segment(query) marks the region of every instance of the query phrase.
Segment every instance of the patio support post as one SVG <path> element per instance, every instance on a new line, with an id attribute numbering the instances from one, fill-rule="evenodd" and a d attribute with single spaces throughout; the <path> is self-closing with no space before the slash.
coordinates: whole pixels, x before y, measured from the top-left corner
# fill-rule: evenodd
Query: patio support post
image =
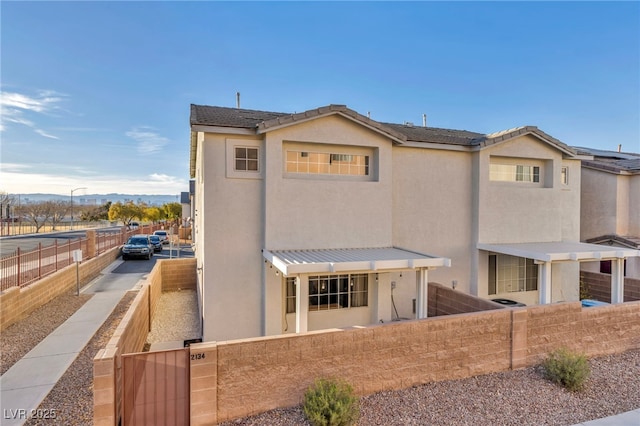
<path id="1" fill-rule="evenodd" d="M 308 331 L 308 316 L 309 304 L 308 279 L 306 279 L 302 282 L 300 275 L 296 275 L 295 280 L 296 306 L 296 333 L 303 333 Z"/>
<path id="2" fill-rule="evenodd" d="M 623 303 L 624 299 L 624 258 L 611 259 L 611 303 L 614 304 L 619 303 Z"/>
<path id="3" fill-rule="evenodd" d="M 419 319 L 427 318 L 428 314 L 427 310 L 428 302 L 428 286 L 427 277 L 428 279 L 427 269 L 421 268 L 416 271 L 416 318 Z"/>
<path id="4" fill-rule="evenodd" d="M 538 282 L 539 300 L 539 304 L 551 304 L 551 262 L 536 262 L 538 265 Z"/>

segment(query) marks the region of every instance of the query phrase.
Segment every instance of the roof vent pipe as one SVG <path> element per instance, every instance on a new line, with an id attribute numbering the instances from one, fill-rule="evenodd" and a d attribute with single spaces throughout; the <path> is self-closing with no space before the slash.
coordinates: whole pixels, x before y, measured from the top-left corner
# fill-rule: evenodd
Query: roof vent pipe
<path id="1" fill-rule="evenodd" d="M 620 153 L 622 148 L 622 144 L 619 144 L 618 147 L 618 152 Z"/>
<path id="2" fill-rule="evenodd" d="M 424 112 L 422 116 L 423 122 L 423 127 L 427 127 L 427 116 Z"/>
<path id="3" fill-rule="evenodd" d="M 240 92 L 236 92 L 236 108 L 239 109 L 240 109 Z"/>

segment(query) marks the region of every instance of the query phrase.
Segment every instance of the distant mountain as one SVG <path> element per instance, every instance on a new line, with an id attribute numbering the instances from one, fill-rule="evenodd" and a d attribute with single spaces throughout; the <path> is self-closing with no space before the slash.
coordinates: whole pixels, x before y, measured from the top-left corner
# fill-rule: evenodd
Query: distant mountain
<path id="1" fill-rule="evenodd" d="M 83 195 L 74 194 L 73 199 L 74 204 L 91 205 L 101 205 L 107 202 L 123 202 L 132 201 L 136 203 L 144 202 L 148 205 L 161 205 L 173 202 L 180 202 L 180 198 L 179 194 L 171 195 L 126 194 L 111 193 L 109 194 L 81 194 Z M 35 194 L 12 194 L 13 197 L 18 198 L 21 204 L 35 203 L 45 201 L 70 201 L 70 195 L 34 193 Z"/>

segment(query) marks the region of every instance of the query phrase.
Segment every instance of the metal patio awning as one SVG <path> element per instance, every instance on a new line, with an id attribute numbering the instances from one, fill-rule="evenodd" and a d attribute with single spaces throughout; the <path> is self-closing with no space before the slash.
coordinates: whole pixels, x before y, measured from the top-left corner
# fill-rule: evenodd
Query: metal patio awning
<path id="1" fill-rule="evenodd" d="M 497 253 L 527 258 L 543 262 L 568 261 L 593 261 L 613 259 L 620 259 L 630 257 L 640 257 L 640 250 L 626 248 L 606 246 L 596 244 L 568 241 L 563 241 L 559 242 L 546 242 L 499 244 L 489 244 L 479 243 L 476 248 Z"/>
<path id="2" fill-rule="evenodd" d="M 283 250 L 262 250 L 264 258 L 275 266 L 285 276 L 297 274 L 350 272 L 357 271 L 375 271 L 428 268 L 445 266 L 449 267 L 451 263 L 450 259 L 407 250 L 395 247 L 384 247 L 382 248 L 355 248 L 333 249 Z"/>

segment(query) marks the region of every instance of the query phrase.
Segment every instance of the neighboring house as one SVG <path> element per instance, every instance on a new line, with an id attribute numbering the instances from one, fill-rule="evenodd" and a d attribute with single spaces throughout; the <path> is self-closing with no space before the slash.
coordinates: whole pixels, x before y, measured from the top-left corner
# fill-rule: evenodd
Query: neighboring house
<path id="1" fill-rule="evenodd" d="M 428 281 L 435 281 L 484 298 L 507 298 L 530 304 L 579 300 L 579 262 L 639 256 L 640 252 L 580 243 L 580 170 L 582 157 L 572 148 L 530 125 L 487 135 L 473 132 L 377 122 L 339 104 L 293 114 L 220 107 L 191 105 L 190 173 L 195 182 L 194 236 L 198 271 L 199 303 L 203 318 L 203 340 L 221 340 L 371 324 L 409 318 L 426 318 Z"/>
<path id="2" fill-rule="evenodd" d="M 583 161 L 581 175 L 582 182 L 581 193 L 582 206 L 581 213 L 581 241 L 622 248 L 640 249 L 640 154 L 598 150 L 578 147 L 575 149 L 593 157 L 590 161 Z M 622 266 L 623 276 L 640 280 L 640 258 L 629 258 Z M 582 270 L 590 272 L 612 274 L 612 263 L 607 259 L 600 262 L 582 265 Z"/>

